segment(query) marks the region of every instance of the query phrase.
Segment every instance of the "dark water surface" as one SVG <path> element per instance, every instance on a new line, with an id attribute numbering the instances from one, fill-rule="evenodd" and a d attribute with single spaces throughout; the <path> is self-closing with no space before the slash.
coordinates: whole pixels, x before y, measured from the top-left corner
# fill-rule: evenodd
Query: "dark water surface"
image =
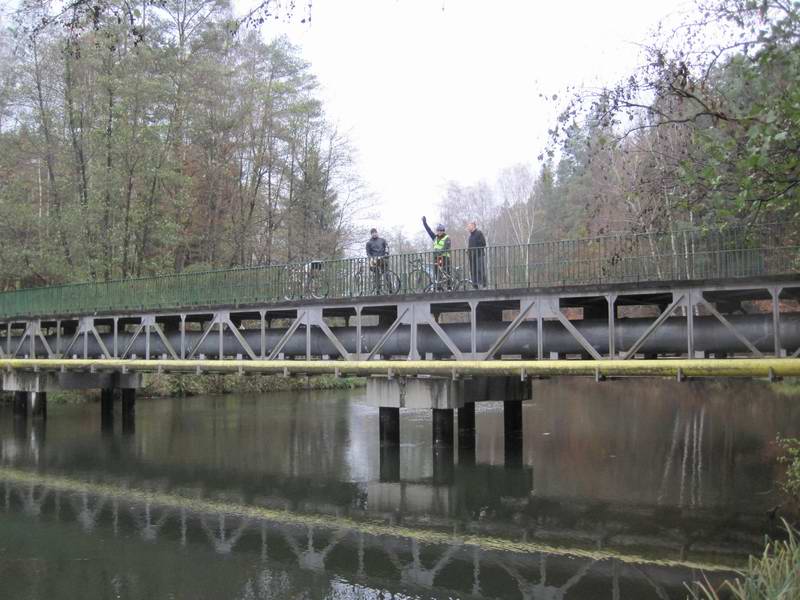
<path id="1" fill-rule="evenodd" d="M 356 403 L 365 392 L 315 392 L 137 401 L 135 427 L 102 431 L 99 404 L 50 406 L 47 422 L 14 419 L 10 407 L 0 407 L 0 599 L 110 598 L 135 599 L 394 598 L 666 599 L 686 597 L 683 582 L 707 577 L 716 582 L 761 549 L 764 533 L 776 533 L 776 434 L 800 435 L 800 400 L 776 394 L 763 382 L 698 382 L 554 380 L 534 383 L 534 400 L 524 403 L 524 439 L 521 454 L 505 450 L 501 402 L 478 404 L 475 451 L 433 452 L 429 411 L 402 412 L 400 458 L 379 452 L 377 410 Z"/>

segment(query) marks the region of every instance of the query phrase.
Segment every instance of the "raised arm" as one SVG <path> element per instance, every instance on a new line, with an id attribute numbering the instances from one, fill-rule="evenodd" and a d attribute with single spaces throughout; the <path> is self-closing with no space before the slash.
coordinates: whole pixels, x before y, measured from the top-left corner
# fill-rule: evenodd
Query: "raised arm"
<path id="1" fill-rule="evenodd" d="M 422 222 L 425 229 L 432 240 L 436 237 L 434 232 L 431 229 L 427 223 L 426 217 L 424 215 L 422 218 Z"/>

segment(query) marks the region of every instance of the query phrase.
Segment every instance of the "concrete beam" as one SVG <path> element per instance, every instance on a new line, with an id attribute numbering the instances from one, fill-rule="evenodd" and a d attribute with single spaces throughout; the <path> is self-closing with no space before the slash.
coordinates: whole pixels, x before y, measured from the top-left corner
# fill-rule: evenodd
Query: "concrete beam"
<path id="1" fill-rule="evenodd" d="M 464 392 L 465 392 L 464 402 L 505 401 L 518 401 L 530 399 L 532 395 L 532 385 L 529 379 L 522 380 L 519 376 L 503 376 L 499 377 L 479 376 L 474 376 L 465 380 Z"/>
<path id="2" fill-rule="evenodd" d="M 369 406 L 420 409 L 453 409 L 462 407 L 464 403 L 464 381 L 441 377 L 399 377 L 395 378 L 379 377 L 369 377 L 367 386 L 366 402 Z"/>
<path id="3" fill-rule="evenodd" d="M 110 388 L 137 389 L 142 387 L 142 375 L 138 373 L 87 373 L 70 371 L 61 373 L 49 372 L 37 372 L 10 371 L 3 373 L 2 386 L 3 391 L 44 393 L 69 389 L 99 389 Z"/>

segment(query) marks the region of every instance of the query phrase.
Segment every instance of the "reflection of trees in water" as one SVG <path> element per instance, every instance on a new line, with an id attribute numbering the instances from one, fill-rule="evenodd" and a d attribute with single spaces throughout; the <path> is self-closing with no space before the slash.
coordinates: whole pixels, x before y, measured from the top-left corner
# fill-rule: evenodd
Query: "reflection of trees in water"
<path id="1" fill-rule="evenodd" d="M 778 395 L 763 382 L 741 381 L 732 382 L 618 381 L 603 383 L 563 379 L 556 381 L 537 381 L 533 388 L 533 400 L 525 407 L 525 463 L 534 466 L 536 491 L 543 497 L 572 497 L 619 502 L 681 507 L 725 507 L 761 511 L 775 504 L 771 498 L 748 495 L 749 489 L 769 490 L 776 466 L 770 444 L 777 431 L 800 434 L 800 404 Z M 494 414 L 490 425 L 502 429 L 502 417 Z M 490 460 L 479 444 L 478 463 Z"/>
<path id="2" fill-rule="evenodd" d="M 675 464 L 679 464 L 679 489 L 677 505 L 682 508 L 687 505 L 694 507 L 703 505 L 703 436 L 705 421 L 706 407 L 702 406 L 699 411 L 695 408 L 687 414 L 683 411 L 677 410 L 674 418 L 670 448 L 666 458 L 657 502 L 662 505 L 668 493 L 670 476 Z"/>

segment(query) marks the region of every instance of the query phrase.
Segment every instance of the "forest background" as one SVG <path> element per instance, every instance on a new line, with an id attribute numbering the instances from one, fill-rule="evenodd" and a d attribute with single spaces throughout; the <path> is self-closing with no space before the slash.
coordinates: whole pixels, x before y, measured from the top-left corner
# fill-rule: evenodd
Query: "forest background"
<path id="1" fill-rule="evenodd" d="M 135 5 L 115 0 L 52 3 L 28 0 L 0 28 L 0 289 L 191 270 L 264 265 L 361 254 L 366 234 L 364 217 L 380 206 L 361 180 L 355 148 L 326 116 L 313 68 L 285 38 L 265 43 L 258 26 L 270 17 L 270 2 L 264 2 L 245 20 L 235 18 L 228 0 L 146 0 Z M 667 232 L 685 228 L 781 222 L 785 236 L 796 240 L 800 226 L 800 7 L 790 0 L 701 0 L 681 23 L 659 29 L 642 48 L 642 65 L 617 85 L 601 89 L 572 89 L 550 99 L 563 109 L 550 131 L 551 143 L 527 164 L 511 165 L 490 182 L 448 182 L 438 207 L 442 222 L 457 233 L 468 219 L 476 219 L 492 244 L 520 244 L 617 232 Z M 408 238 L 400 227 L 385 231 L 394 253 L 427 249 L 427 237 Z M 454 235 L 458 247 L 466 236 Z"/>

